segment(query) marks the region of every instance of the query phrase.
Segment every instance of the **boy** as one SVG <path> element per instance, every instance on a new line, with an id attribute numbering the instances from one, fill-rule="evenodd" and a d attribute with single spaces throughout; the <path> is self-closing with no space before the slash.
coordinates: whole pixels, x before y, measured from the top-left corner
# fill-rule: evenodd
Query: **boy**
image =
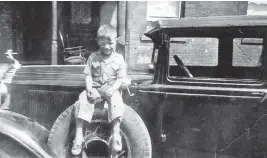
<path id="1" fill-rule="evenodd" d="M 126 74 L 126 66 L 122 55 L 115 52 L 117 36 L 116 30 L 110 25 L 102 25 L 98 30 L 97 35 L 97 39 L 100 50 L 96 52 L 91 54 L 88 59 L 84 72 L 86 75 L 85 81 L 86 83 L 86 90 L 82 92 L 79 96 L 79 106 L 75 107 L 76 115 L 76 132 L 74 141 L 73 146 L 71 151 L 73 155 L 79 155 L 82 149 L 83 135 L 83 122 L 86 121 L 90 122 L 92 118 L 94 110 L 94 103 L 97 99 L 101 97 L 108 101 L 108 118 L 112 125 L 113 150 L 117 151 L 121 150 L 122 146 L 121 143 L 120 128 L 120 124 L 122 117 L 124 109 L 124 104 L 121 96 L 119 90 L 122 84 L 123 79 Z M 92 81 L 97 83 L 101 86 L 98 89 L 92 88 Z"/>

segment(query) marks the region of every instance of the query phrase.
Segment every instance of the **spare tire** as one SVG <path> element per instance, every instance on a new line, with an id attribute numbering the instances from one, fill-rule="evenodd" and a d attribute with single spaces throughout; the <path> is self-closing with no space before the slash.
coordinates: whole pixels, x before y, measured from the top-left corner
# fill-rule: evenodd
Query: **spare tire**
<path id="1" fill-rule="evenodd" d="M 139 115 L 131 108 L 125 104 L 125 112 L 122 120 L 121 127 L 121 131 L 123 139 L 123 149 L 128 150 L 124 153 L 122 153 L 122 157 L 133 158 L 152 158 L 152 149 L 150 136 L 148 131 L 143 121 Z M 76 103 L 65 110 L 57 119 L 51 129 L 48 140 L 48 146 L 53 154 L 53 158 L 69 158 L 74 157 L 70 153 L 75 132 L 74 107 Z M 97 128 L 105 124 L 109 124 L 107 120 L 107 112 L 95 112 L 92 122 L 88 125 L 91 127 L 97 127 L 90 133 L 96 133 Z M 97 143 L 105 142 L 107 143 L 101 143 L 103 148 L 103 144 L 108 144 L 108 142 L 104 140 L 105 134 L 101 134 L 97 135 L 96 136 L 89 140 L 101 140 Z M 79 157 L 86 158 L 88 157 L 85 147 L 82 153 Z M 88 148 L 89 143 L 85 136 L 85 141 Z M 101 136 L 98 135 L 103 135 L 103 141 L 100 138 Z M 108 130 L 106 128 L 101 130 Z M 90 148 L 94 150 L 96 148 Z M 104 156 L 108 156 L 108 154 Z"/>

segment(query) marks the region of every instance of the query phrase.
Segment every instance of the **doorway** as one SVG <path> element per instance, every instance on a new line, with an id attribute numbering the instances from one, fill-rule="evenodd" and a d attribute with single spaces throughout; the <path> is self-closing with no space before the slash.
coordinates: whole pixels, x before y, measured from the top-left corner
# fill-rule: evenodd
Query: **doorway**
<path id="1" fill-rule="evenodd" d="M 13 45 L 14 51 L 18 52 L 18 57 L 19 61 L 23 64 L 50 64 L 51 52 L 51 26 L 52 18 L 51 20 L 52 14 L 52 2 L 13 2 L 13 12 L 12 14 L 13 24 L 12 28 L 13 32 Z"/>

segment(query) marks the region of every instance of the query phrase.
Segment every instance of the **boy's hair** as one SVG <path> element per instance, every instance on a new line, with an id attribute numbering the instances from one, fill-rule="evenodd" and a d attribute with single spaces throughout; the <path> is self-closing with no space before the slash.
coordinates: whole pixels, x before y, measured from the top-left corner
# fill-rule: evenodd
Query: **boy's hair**
<path id="1" fill-rule="evenodd" d="M 117 33 L 116 29 L 112 26 L 107 24 L 103 25 L 101 25 L 98 30 L 97 33 L 97 38 L 115 38 L 117 37 Z"/>

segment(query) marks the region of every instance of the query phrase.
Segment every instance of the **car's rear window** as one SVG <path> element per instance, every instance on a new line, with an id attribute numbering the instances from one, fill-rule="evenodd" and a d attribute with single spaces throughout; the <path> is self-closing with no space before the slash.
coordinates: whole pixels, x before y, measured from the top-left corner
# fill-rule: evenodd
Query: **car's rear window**
<path id="1" fill-rule="evenodd" d="M 217 66 L 218 64 L 218 39 L 216 38 L 171 38 L 170 49 L 170 55 L 169 64 L 172 65 L 177 65 L 173 57 L 175 55 L 177 55 L 183 62 L 186 66 Z"/>
<path id="2" fill-rule="evenodd" d="M 240 67 L 256 67 L 261 66 L 260 57 L 262 52 L 262 48 L 263 48 L 261 44 L 262 40 L 261 38 L 235 38 L 233 41 L 233 66 Z"/>

